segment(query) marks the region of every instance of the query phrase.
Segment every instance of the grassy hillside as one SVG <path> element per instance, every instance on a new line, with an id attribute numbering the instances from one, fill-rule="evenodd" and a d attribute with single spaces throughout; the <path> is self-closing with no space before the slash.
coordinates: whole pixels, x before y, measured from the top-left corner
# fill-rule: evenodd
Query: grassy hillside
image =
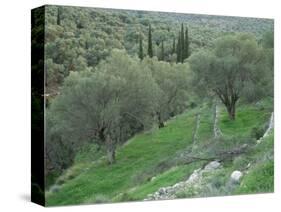
<path id="1" fill-rule="evenodd" d="M 189 154 L 193 145 L 197 147 L 192 154 L 207 157 L 211 155 L 219 149 L 224 150 L 238 147 L 247 142 L 250 147 L 249 151 L 245 154 L 232 158 L 228 161 L 223 161 L 223 169 L 220 169 L 207 179 L 205 185 L 215 183 L 219 185 L 217 191 L 210 191 L 206 193 L 204 185 L 201 190 L 197 192 L 197 196 L 211 195 L 240 194 L 258 192 L 269 192 L 273 190 L 273 135 L 269 136 L 261 144 L 257 145 L 253 141 L 253 131 L 262 126 L 266 125 L 269 119 L 272 109 L 267 101 L 253 105 L 242 105 L 238 107 L 237 113 L 237 117 L 235 121 L 228 121 L 227 114 L 223 106 L 220 107 L 220 118 L 219 125 L 223 134 L 223 139 L 214 142 L 212 131 L 212 108 L 206 105 L 200 109 L 201 120 L 198 132 L 198 140 L 196 144 L 193 144 L 192 139 L 193 132 L 196 124 L 196 115 L 199 111 L 199 108 L 195 108 L 175 117 L 167 122 L 164 128 L 152 130 L 135 136 L 117 150 L 117 162 L 109 167 L 104 157 L 92 157 L 91 154 L 95 154 L 95 148 L 91 151 L 87 151 L 90 159 L 79 160 L 60 177 L 57 182 L 57 189 L 47 192 L 47 205 L 66 205 L 70 204 L 119 201 L 143 200 L 147 195 L 157 191 L 160 187 L 172 185 L 179 181 L 187 179 L 194 170 L 203 166 L 207 162 L 203 161 L 197 161 L 187 164 L 182 163 L 180 156 L 184 154 Z M 244 177 L 240 185 L 233 190 L 226 191 L 226 182 L 229 177 L 231 172 L 237 169 L 242 169 L 251 162 L 251 166 L 247 174 Z M 185 197 L 194 196 L 188 191 L 183 194 L 179 194 L 179 197 Z M 257 179 L 257 173 L 264 173 L 260 175 Z M 265 178 L 270 180 L 265 183 Z M 212 182 L 215 180 L 221 182 Z"/>

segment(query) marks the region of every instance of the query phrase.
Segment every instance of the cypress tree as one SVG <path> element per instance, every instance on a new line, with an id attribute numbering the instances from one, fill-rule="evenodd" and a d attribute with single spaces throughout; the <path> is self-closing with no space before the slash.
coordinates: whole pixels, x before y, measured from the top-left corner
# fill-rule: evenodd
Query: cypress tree
<path id="1" fill-rule="evenodd" d="M 161 51 L 160 60 L 163 60 L 163 62 L 165 57 L 164 54 L 164 42 L 162 39 L 161 44 Z"/>
<path id="2" fill-rule="evenodd" d="M 181 29 L 181 39 L 180 37 L 181 41 L 181 62 L 185 61 L 184 60 L 184 53 L 185 55 L 184 48 L 185 43 L 184 36 L 184 27 L 182 22 Z"/>
<path id="3" fill-rule="evenodd" d="M 181 62 L 182 55 L 181 46 L 181 35 L 179 31 L 179 33 L 177 45 L 177 62 Z"/>
<path id="4" fill-rule="evenodd" d="M 152 38 L 151 25 L 149 24 L 148 39 L 148 55 L 149 57 L 153 57 L 153 53 L 152 42 Z"/>
<path id="5" fill-rule="evenodd" d="M 175 38 L 173 38 L 173 43 L 172 50 L 172 54 L 176 53 L 176 49 Z"/>
<path id="6" fill-rule="evenodd" d="M 142 36 L 140 34 L 139 39 L 139 57 L 142 61 L 144 57 L 143 52 Z"/>
<path id="7" fill-rule="evenodd" d="M 185 55 L 184 59 L 188 58 L 190 55 L 189 44 L 189 40 L 188 29 L 186 26 L 185 35 L 185 47 L 184 45 L 185 48 L 184 53 L 185 51 Z"/>
<path id="8" fill-rule="evenodd" d="M 57 12 L 57 25 L 60 25 L 61 23 L 61 7 L 58 7 Z"/>

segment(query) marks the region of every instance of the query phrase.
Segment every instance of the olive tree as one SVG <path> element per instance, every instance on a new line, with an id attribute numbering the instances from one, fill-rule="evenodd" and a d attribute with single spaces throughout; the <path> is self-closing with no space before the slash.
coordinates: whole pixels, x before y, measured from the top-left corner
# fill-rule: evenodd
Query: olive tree
<path id="1" fill-rule="evenodd" d="M 164 122 L 170 117 L 182 112 L 186 107 L 190 82 L 191 82 L 191 72 L 188 64 L 182 64 L 170 63 L 159 61 L 155 58 L 147 58 L 142 62 L 143 67 L 147 67 L 151 72 L 153 77 L 159 88 L 157 98 L 157 105 L 155 109 L 155 113 L 159 128 L 164 127 Z"/>
<path id="2" fill-rule="evenodd" d="M 235 120 L 236 104 L 240 98 L 244 90 L 250 82 L 258 82 L 263 78 L 266 69 L 264 59 L 264 54 L 263 50 L 257 43 L 254 36 L 247 34 L 238 34 L 236 35 L 227 35 L 216 40 L 211 50 L 202 50 L 192 55 L 189 60 L 192 69 L 195 75 L 195 82 L 199 87 L 201 91 L 203 90 L 208 94 L 216 94 L 225 106 L 231 120 Z"/>
<path id="3" fill-rule="evenodd" d="M 107 60 L 100 63 L 94 71 L 72 72 L 66 79 L 61 89 L 60 94 L 53 102 L 50 109 L 53 114 L 55 126 L 60 133 L 63 139 L 78 147 L 83 145 L 83 142 L 89 142 L 93 141 L 101 146 L 105 146 L 108 154 L 108 161 L 111 165 L 115 160 L 115 153 L 116 147 L 119 142 L 123 142 L 134 133 L 139 130 L 143 130 L 151 124 L 155 106 L 155 101 L 158 88 L 151 75 L 149 69 L 140 69 L 139 60 L 130 58 L 122 51 L 115 50 Z"/>

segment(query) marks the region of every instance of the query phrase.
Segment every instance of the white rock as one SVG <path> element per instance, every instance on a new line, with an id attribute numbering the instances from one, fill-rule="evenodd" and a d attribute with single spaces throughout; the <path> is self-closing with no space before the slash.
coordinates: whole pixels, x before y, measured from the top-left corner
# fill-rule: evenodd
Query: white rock
<path id="1" fill-rule="evenodd" d="M 186 182 L 187 183 L 192 183 L 196 181 L 199 177 L 199 173 L 197 172 L 193 172 L 190 176 Z"/>
<path id="2" fill-rule="evenodd" d="M 216 169 L 220 167 L 220 163 L 217 161 L 213 161 L 211 162 L 205 166 L 205 170 L 209 170 L 208 171 Z"/>
<path id="3" fill-rule="evenodd" d="M 184 182 L 178 182 L 180 183 L 176 183 L 173 187 L 175 189 L 177 189 L 183 186 L 184 184 Z"/>
<path id="4" fill-rule="evenodd" d="M 240 171 L 236 170 L 232 172 L 231 177 L 231 181 L 237 183 L 238 183 L 243 175 L 244 174 Z"/>
<path id="5" fill-rule="evenodd" d="M 154 177 L 152 177 L 150 181 L 154 181 L 156 179 L 155 175 Z"/>
<path id="6" fill-rule="evenodd" d="M 173 192 L 173 190 L 174 190 L 172 186 L 168 186 L 167 188 L 166 186 L 166 192 L 169 193 Z"/>
<path id="7" fill-rule="evenodd" d="M 179 183 L 175 183 L 177 184 L 173 185 L 173 188 L 178 188 L 179 187 Z"/>
<path id="8" fill-rule="evenodd" d="M 158 191 L 160 195 L 162 195 L 166 193 L 166 189 L 163 187 L 158 190 Z"/>

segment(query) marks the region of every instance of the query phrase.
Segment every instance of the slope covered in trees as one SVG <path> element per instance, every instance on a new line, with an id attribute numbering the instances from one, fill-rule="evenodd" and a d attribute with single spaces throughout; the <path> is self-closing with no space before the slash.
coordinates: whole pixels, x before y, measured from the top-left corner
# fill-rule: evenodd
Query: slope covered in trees
<path id="1" fill-rule="evenodd" d="M 47 70 L 47 91 L 51 94 L 55 95 L 64 78 L 72 71 L 79 71 L 87 69 L 91 69 L 108 56 L 113 48 L 121 49 L 125 49 L 128 54 L 132 56 L 138 55 L 139 51 L 139 39 L 142 38 L 144 56 L 150 54 L 170 62 L 177 61 L 177 53 L 175 49 L 179 42 L 183 42 L 179 49 L 184 49 L 185 46 L 183 37 L 187 32 L 182 31 L 188 28 L 188 38 L 184 40 L 189 43 L 189 49 L 185 49 L 185 54 L 190 54 L 202 48 L 210 46 L 215 39 L 222 35 L 237 32 L 242 32 L 253 33 L 259 41 L 264 33 L 273 29 L 273 21 L 265 19 L 213 16 L 185 14 L 136 11 L 84 8 L 74 7 L 66 7 L 48 6 L 46 9 L 46 32 L 45 36 L 46 42 L 45 46 L 46 50 Z M 149 26 L 151 27 L 152 37 L 151 43 L 152 53 L 148 53 L 149 45 Z M 180 57 L 178 61 L 182 61 L 188 56 Z M 165 47 L 164 55 L 162 52 L 162 42 Z M 177 43 L 173 43 L 175 39 Z"/>
<path id="2" fill-rule="evenodd" d="M 111 201 L 140 200 L 164 186 L 169 186 L 187 177 L 196 169 L 204 166 L 213 159 L 221 162 L 224 168 L 220 171 L 227 176 L 237 169 L 243 171 L 246 162 L 254 164 L 252 174 L 244 179 L 246 183 L 252 184 L 257 171 L 264 168 L 266 176 L 272 177 L 273 157 L 270 156 L 273 142 L 269 141 L 264 152 L 260 152 L 260 148 L 255 146 L 255 141 L 262 137 L 268 126 L 268 121 L 273 109 L 273 71 L 274 57 L 273 20 L 249 18 L 211 16 L 153 12 L 68 7 L 46 6 L 45 48 L 46 94 L 46 147 L 45 151 L 46 167 L 45 167 L 48 205 Z M 253 192 L 239 184 L 228 189 L 225 177 L 219 183 L 218 190 L 207 192 L 209 196 Z M 180 191 L 177 197 L 196 196 L 188 191 Z M 268 184 L 262 189 L 262 183 L 260 191 L 267 192 L 272 191 L 272 185 Z M 201 197 L 205 191 L 202 187 L 197 193 Z M 272 128 L 269 140 L 273 141 Z M 262 156 L 268 159 L 257 160 Z"/>

